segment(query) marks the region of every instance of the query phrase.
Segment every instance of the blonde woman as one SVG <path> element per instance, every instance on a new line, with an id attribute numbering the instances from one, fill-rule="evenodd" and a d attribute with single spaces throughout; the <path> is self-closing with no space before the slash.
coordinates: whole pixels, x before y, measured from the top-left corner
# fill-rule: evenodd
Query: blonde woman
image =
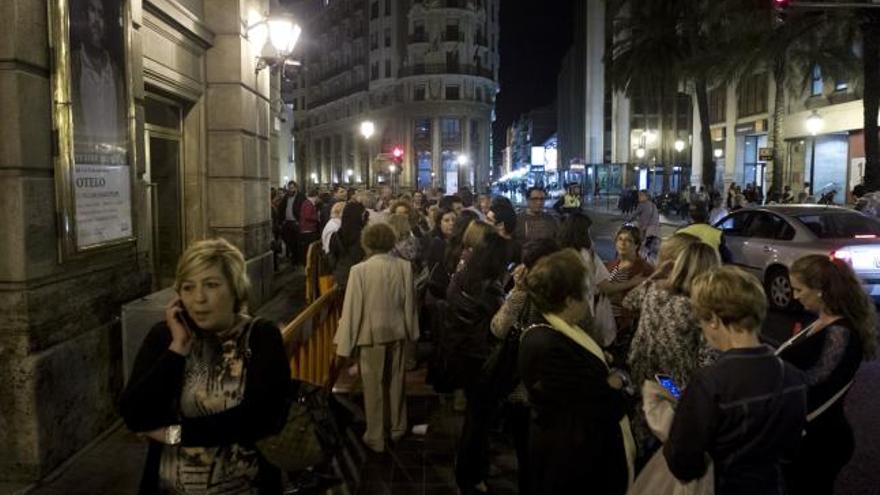
<path id="1" fill-rule="evenodd" d="M 698 274 L 709 270 L 721 264 L 717 252 L 707 244 L 696 242 L 684 248 L 675 261 L 668 277 L 664 280 L 649 280 L 629 293 L 623 303 L 626 308 L 640 314 L 627 359 L 633 381 L 638 391 L 645 380 L 653 380 L 656 373 L 670 375 L 682 387 L 686 386 L 696 369 L 711 363 L 713 355 L 702 338 L 699 322 L 694 315 L 689 298 L 692 280 Z M 640 454 L 644 456 L 651 454 L 658 444 L 648 429 L 642 409 L 638 408 L 634 423 L 634 432 L 640 447 Z"/>
<path id="2" fill-rule="evenodd" d="M 386 433 L 385 397 L 387 397 L 391 440 L 395 441 L 403 437 L 407 428 L 406 408 L 404 384 L 405 360 L 404 346 L 407 341 L 418 341 L 419 330 L 412 269 L 409 262 L 389 255 L 396 242 L 395 231 L 384 222 L 366 226 L 360 238 L 367 259 L 351 267 L 342 313 L 334 340 L 340 361 L 356 358 L 359 363 L 364 390 L 365 411 L 367 427 L 362 440 L 371 451 L 381 452 L 385 451 Z M 344 363 L 340 362 L 337 367 L 342 370 Z"/>
<path id="3" fill-rule="evenodd" d="M 130 379 L 121 399 L 121 413 L 128 427 L 148 438 L 150 442 L 140 493 L 215 493 L 212 488 L 221 485 L 230 494 L 281 493 L 280 472 L 268 465 L 253 446 L 255 441 L 272 433 L 286 415 L 285 399 L 290 372 L 279 329 L 269 321 L 255 320 L 243 313 L 248 299 L 249 285 L 242 253 L 224 239 L 199 241 L 184 252 L 178 263 L 174 287 L 178 295 L 166 307 L 165 320 L 153 327 L 139 350 Z"/>

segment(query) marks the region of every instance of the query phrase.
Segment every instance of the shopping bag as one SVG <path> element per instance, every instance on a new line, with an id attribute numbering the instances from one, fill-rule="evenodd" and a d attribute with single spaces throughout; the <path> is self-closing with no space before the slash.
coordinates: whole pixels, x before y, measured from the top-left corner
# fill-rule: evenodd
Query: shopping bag
<path id="1" fill-rule="evenodd" d="M 655 453 L 641 471 L 626 495 L 714 495 L 714 475 L 713 466 L 710 461 L 706 473 L 702 478 L 686 483 L 677 480 L 671 472 L 661 449 Z"/>
<path id="2" fill-rule="evenodd" d="M 600 295 L 597 300 L 595 306 L 594 325 L 596 337 L 598 335 L 600 346 L 604 348 L 610 345 L 615 339 L 617 335 L 617 328 L 612 308 L 611 303 L 608 297 L 604 295 Z"/>

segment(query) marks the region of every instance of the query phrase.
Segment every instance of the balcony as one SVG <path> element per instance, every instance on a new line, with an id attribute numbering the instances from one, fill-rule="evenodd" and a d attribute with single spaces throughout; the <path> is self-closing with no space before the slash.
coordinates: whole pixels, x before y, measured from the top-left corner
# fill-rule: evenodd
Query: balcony
<path id="1" fill-rule="evenodd" d="M 409 35 L 409 43 L 424 43 L 428 42 L 427 33 L 423 32 L 416 32 Z"/>
<path id="2" fill-rule="evenodd" d="M 404 77 L 421 75 L 442 74 L 453 74 L 468 75 L 482 77 L 489 79 L 493 79 L 493 73 L 490 69 L 473 65 L 455 64 L 444 64 L 417 64 L 400 68 L 398 72 L 398 77 Z"/>
<path id="3" fill-rule="evenodd" d="M 448 30 L 443 33 L 443 42 L 464 42 L 464 33 L 460 31 L 456 30 Z"/>
<path id="4" fill-rule="evenodd" d="M 358 66 L 366 64 L 366 57 L 362 57 L 355 58 L 347 63 L 340 64 L 321 73 L 320 72 L 319 80 L 327 80 L 349 71 L 353 70 Z"/>
<path id="5" fill-rule="evenodd" d="M 368 91 L 369 87 L 369 83 L 365 82 L 359 82 L 323 96 L 322 97 L 308 102 L 308 106 L 309 110 L 314 109 L 321 106 L 346 97 L 359 92 Z"/>

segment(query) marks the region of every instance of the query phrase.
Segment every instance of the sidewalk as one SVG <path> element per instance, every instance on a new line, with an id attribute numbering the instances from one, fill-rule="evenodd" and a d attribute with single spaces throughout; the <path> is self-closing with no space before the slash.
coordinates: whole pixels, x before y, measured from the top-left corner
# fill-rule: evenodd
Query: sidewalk
<path id="1" fill-rule="evenodd" d="M 103 434 L 42 480 L 29 486 L 11 485 L 0 485 L 0 495 L 136 495 L 146 455 L 146 442 L 127 430 L 120 420 Z M 302 267 L 292 267 L 284 263 L 275 275 L 273 282 L 273 297 L 256 310 L 256 315 L 277 322 L 289 322 L 304 308 L 304 273 Z"/>

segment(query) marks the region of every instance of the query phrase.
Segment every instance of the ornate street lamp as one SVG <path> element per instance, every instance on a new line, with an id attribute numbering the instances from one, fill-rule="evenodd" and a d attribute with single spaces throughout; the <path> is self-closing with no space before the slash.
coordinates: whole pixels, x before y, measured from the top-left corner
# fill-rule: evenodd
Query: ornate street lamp
<path id="1" fill-rule="evenodd" d="M 301 65 L 296 61 L 290 59 L 292 53 L 302 32 L 301 28 L 290 14 L 284 14 L 268 16 L 261 16 L 254 12 L 250 12 L 247 33 L 248 38 L 259 52 L 255 71 L 258 72 L 267 67 L 275 68 L 285 65 Z"/>

